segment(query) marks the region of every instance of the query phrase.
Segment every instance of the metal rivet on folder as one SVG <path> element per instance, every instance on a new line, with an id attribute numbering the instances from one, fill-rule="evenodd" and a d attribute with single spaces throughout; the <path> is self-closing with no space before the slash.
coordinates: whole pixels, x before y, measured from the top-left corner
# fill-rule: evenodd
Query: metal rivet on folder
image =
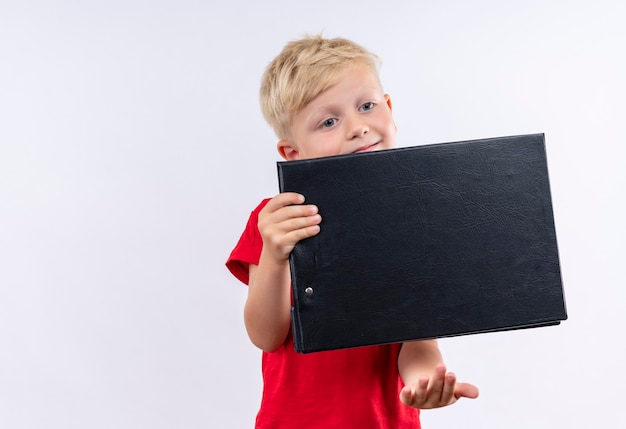
<path id="1" fill-rule="evenodd" d="M 304 292 L 305 292 L 305 294 L 309 297 L 313 295 L 313 288 L 309 287 L 307 287 Z"/>

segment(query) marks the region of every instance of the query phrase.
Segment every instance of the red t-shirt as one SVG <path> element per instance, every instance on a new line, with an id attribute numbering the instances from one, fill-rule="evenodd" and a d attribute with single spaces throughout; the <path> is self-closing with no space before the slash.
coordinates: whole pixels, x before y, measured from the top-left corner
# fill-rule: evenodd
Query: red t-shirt
<path id="1" fill-rule="evenodd" d="M 401 344 L 363 347 L 303 354 L 295 352 L 291 331 L 284 344 L 276 351 L 262 354 L 263 395 L 256 421 L 256 429 L 329 429 L 333 428 L 350 429 L 420 429 L 419 410 L 403 405 L 398 398 L 402 384 L 397 367 L 397 359 Z M 252 212 L 245 230 L 225 265 L 233 275 L 246 284 L 249 280 L 248 273 L 249 264 L 258 264 L 263 243 L 257 225 L 259 212 L 269 200 L 265 200 Z"/>

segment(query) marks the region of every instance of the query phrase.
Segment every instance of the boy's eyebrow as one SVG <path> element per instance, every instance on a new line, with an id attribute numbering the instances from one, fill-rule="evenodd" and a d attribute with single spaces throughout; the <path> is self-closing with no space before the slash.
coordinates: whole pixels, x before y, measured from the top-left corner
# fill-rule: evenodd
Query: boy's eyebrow
<path id="1" fill-rule="evenodd" d="M 381 88 L 371 87 L 363 87 L 354 93 L 358 93 L 358 100 L 361 100 L 373 98 L 384 98 L 384 94 Z M 318 111 L 332 108 L 338 104 L 338 102 L 333 100 L 319 106 L 312 114 Z"/>
<path id="2" fill-rule="evenodd" d="M 323 105 L 316 108 L 315 110 L 311 111 L 309 116 L 314 116 L 320 114 L 324 114 L 329 113 L 328 111 L 333 109 L 337 104 L 337 103 L 330 102 L 328 103 Z"/>

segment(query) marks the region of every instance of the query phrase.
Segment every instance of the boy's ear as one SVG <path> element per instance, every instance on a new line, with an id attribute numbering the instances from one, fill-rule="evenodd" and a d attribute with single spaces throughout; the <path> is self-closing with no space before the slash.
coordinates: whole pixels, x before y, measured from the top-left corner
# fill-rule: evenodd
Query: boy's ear
<path id="1" fill-rule="evenodd" d="M 384 94 L 384 96 L 386 103 L 391 111 L 393 110 L 392 107 L 392 103 L 389 94 Z"/>
<path id="2" fill-rule="evenodd" d="M 290 142 L 286 140 L 280 140 L 277 144 L 277 149 L 281 157 L 288 161 L 300 159 L 300 155 L 299 152 L 294 145 Z"/>

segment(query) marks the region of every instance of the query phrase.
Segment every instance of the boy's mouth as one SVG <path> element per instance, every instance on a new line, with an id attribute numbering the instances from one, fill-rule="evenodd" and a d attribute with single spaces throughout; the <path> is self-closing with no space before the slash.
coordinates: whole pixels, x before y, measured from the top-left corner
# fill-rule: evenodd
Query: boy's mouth
<path id="1" fill-rule="evenodd" d="M 377 142 L 375 143 L 363 146 L 353 152 L 354 153 L 366 152 L 374 150 L 375 148 L 379 143 L 380 142 Z"/>

